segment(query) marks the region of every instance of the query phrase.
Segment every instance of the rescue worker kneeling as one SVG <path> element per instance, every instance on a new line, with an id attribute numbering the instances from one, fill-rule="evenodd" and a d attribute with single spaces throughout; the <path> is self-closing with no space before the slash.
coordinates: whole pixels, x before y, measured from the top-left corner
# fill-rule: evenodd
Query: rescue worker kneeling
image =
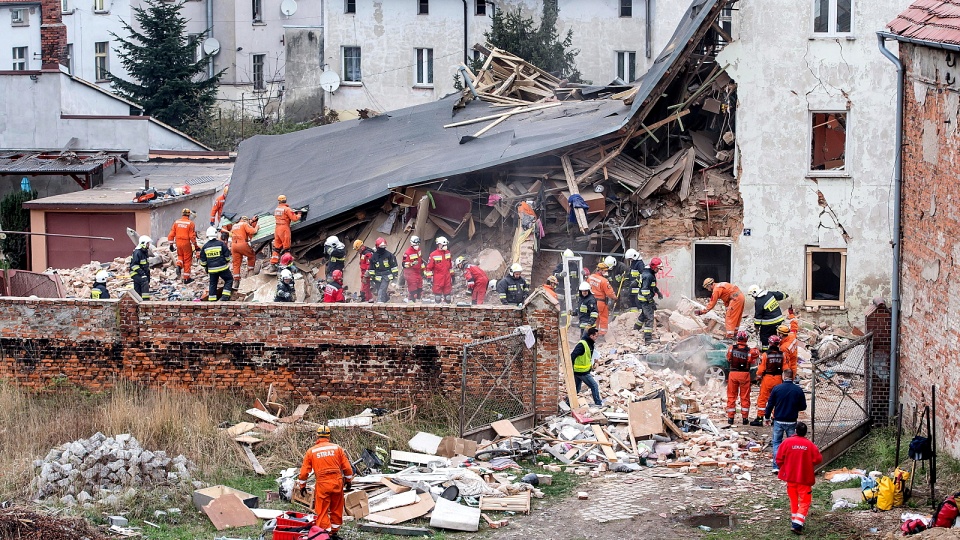
<path id="1" fill-rule="evenodd" d="M 314 491 L 315 498 L 313 511 L 316 515 L 316 526 L 331 533 L 331 538 L 337 538 L 337 534 L 343 522 L 344 501 L 344 492 L 350 490 L 354 472 L 345 451 L 340 447 L 330 441 L 331 431 L 328 426 L 322 425 L 317 428 L 318 438 L 310 449 L 306 452 L 298 478 L 297 486 L 303 494 L 306 488 L 306 481 L 311 471 L 314 473 L 316 481 Z"/>

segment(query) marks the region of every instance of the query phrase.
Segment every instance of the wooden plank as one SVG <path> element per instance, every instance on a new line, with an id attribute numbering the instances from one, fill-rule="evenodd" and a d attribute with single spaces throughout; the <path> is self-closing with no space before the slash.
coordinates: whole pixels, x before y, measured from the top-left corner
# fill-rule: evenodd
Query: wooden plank
<path id="1" fill-rule="evenodd" d="M 662 422 L 668 429 L 670 431 L 680 439 L 685 440 L 689 438 L 689 435 L 683 432 L 679 428 L 668 415 L 664 414 L 662 417 Z"/>
<path id="2" fill-rule="evenodd" d="M 257 408 L 251 408 L 246 411 L 246 413 L 259 419 L 272 424 L 276 424 L 278 420 L 278 417 Z"/>
<path id="3" fill-rule="evenodd" d="M 508 437 L 521 437 L 521 434 L 510 420 L 502 420 L 489 424 L 499 436 L 507 438 Z"/>
<path id="4" fill-rule="evenodd" d="M 246 444 L 250 445 L 262 442 L 262 439 L 256 438 L 258 437 L 240 435 L 240 436 L 234 437 L 234 440 L 239 443 Z"/>
<path id="5" fill-rule="evenodd" d="M 495 497 L 481 496 L 479 505 L 480 511 L 509 511 L 529 513 L 530 509 L 530 491 L 525 491 L 516 495 L 505 497 Z"/>
<path id="6" fill-rule="evenodd" d="M 519 107 L 513 110 L 462 121 L 444 125 L 443 128 L 450 128 L 463 126 L 487 121 L 497 119 L 503 116 L 511 116 L 524 113 L 532 112 L 561 105 L 561 102 L 555 102 L 538 105 Z"/>
<path id="7" fill-rule="evenodd" d="M 628 405 L 628 409 L 630 432 L 632 436 L 639 438 L 654 434 L 658 434 L 663 432 L 663 422 L 661 419 L 661 403 L 659 399 L 653 399 L 637 402 L 633 402 Z"/>
<path id="8" fill-rule="evenodd" d="M 240 444 L 244 451 L 255 472 L 260 475 L 266 475 L 266 472 L 262 466 L 259 462 L 252 450 L 250 446 L 246 444 Z"/>
<path id="9" fill-rule="evenodd" d="M 608 461 L 613 462 L 617 462 L 618 460 L 616 454 L 611 447 L 612 446 L 603 429 L 598 425 L 593 425 L 592 429 L 595 436 L 600 445 L 603 452 Z"/>
<path id="10" fill-rule="evenodd" d="M 568 400 L 571 409 L 577 408 L 578 398 L 575 388 L 575 380 L 573 372 L 570 348 L 567 339 L 566 330 L 569 325 L 569 315 L 567 318 L 568 326 L 560 327 L 559 332 L 560 354 L 560 364 L 564 377 Z"/>
<path id="11" fill-rule="evenodd" d="M 235 425 L 226 429 L 225 432 L 228 436 L 232 437 L 236 437 L 251 430 L 256 428 L 256 424 L 249 422 L 240 422 Z"/>
<path id="12" fill-rule="evenodd" d="M 575 177 L 572 165 L 570 161 L 569 155 L 565 154 L 561 156 L 561 160 L 567 183 L 571 196 L 575 194 L 580 195 L 579 190 L 578 183 Z M 574 212 L 578 225 L 582 232 L 586 232 L 588 224 L 584 209 L 575 207 Z"/>

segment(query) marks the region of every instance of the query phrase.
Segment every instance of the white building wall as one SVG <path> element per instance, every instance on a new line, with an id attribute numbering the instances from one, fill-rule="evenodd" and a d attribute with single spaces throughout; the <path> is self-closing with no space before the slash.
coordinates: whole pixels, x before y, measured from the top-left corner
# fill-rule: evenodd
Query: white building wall
<path id="1" fill-rule="evenodd" d="M 67 29 L 67 43 L 72 46 L 72 56 L 70 60 L 70 73 L 105 89 L 110 89 L 111 83 L 96 80 L 95 59 L 95 43 L 100 42 L 109 42 L 107 67 L 110 72 L 121 78 L 127 78 L 127 72 L 121 63 L 117 52 L 120 44 L 113 34 L 122 36 L 126 34 L 121 20 L 135 24 L 129 0 L 103 0 L 104 11 L 95 11 L 94 0 L 66 0 L 68 10 L 62 12 L 62 20 Z"/>
<path id="2" fill-rule="evenodd" d="M 873 0 L 867 8 L 864 2 L 855 2 L 853 32 L 848 36 L 826 37 L 813 33 L 813 0 L 741 0 L 733 19 L 738 39 L 721 53 L 719 59 L 738 86 L 737 127 L 739 183 L 744 206 L 744 227 L 751 235 L 738 237 L 734 247 L 733 280 L 744 287 L 754 283 L 802 298 L 805 291 L 805 247 L 847 248 L 846 311 L 832 312 L 841 320 L 861 321 L 863 311 L 874 296 L 888 296 L 892 264 L 890 191 L 894 158 L 896 74 L 892 65 L 878 51 L 875 33 L 909 4 L 909 0 Z M 810 176 L 811 110 L 848 110 L 845 176 L 819 177 Z M 845 240 L 837 222 L 849 236 Z"/>
<path id="3" fill-rule="evenodd" d="M 11 70 L 13 66 L 13 47 L 27 47 L 26 70 L 39 70 L 41 66 L 40 49 L 41 49 L 40 30 L 41 18 L 39 1 L 38 3 L 10 4 L 3 4 L 0 8 L 0 71 Z M 27 24 L 23 26 L 12 26 L 12 9 L 26 9 L 27 15 Z"/>

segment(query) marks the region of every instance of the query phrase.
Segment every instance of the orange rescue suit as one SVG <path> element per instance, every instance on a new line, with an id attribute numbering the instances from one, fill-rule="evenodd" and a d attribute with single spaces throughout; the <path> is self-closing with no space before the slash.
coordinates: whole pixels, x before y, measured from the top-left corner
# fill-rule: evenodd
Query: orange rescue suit
<path id="1" fill-rule="evenodd" d="M 728 350 L 727 357 L 729 368 L 727 391 L 727 406 L 726 411 L 728 420 L 735 416 L 737 398 L 739 397 L 742 418 L 749 418 L 751 386 L 750 368 L 757 360 L 759 353 L 756 349 L 750 347 L 744 343 L 737 343 Z"/>
<path id="2" fill-rule="evenodd" d="M 587 280 L 591 288 L 591 291 L 597 301 L 598 315 L 598 320 L 597 324 L 600 336 L 607 334 L 609 319 L 609 309 L 608 302 L 612 302 L 616 298 L 616 294 L 606 277 L 597 272 L 590 275 Z"/>
<path id="3" fill-rule="evenodd" d="M 252 270 L 255 266 L 256 260 L 256 255 L 249 243 L 259 230 L 259 224 L 254 226 L 245 221 L 241 221 L 234 225 L 230 232 L 231 236 L 232 270 L 235 279 L 240 277 L 243 256 L 247 257 L 248 268 Z"/>
<path id="4" fill-rule="evenodd" d="M 175 221 L 168 236 L 168 241 L 174 241 L 177 249 L 177 266 L 182 269 L 182 278 L 185 280 L 189 279 L 192 266 L 193 252 L 199 250 L 196 237 L 195 224 L 190 220 L 188 216 L 184 216 Z"/>
<path id="5" fill-rule="evenodd" d="M 761 379 L 760 389 L 757 404 L 757 417 L 764 417 L 768 398 L 774 387 L 782 383 L 782 374 L 784 367 L 784 355 L 777 347 L 771 346 L 768 350 L 761 355 L 761 362 L 756 375 Z"/>
<path id="6" fill-rule="evenodd" d="M 316 516 L 316 526 L 327 531 L 336 532 L 343 523 L 344 499 L 344 480 L 350 482 L 353 478 L 353 470 L 345 451 L 337 445 L 330 442 L 328 438 L 322 437 L 317 440 L 314 446 L 306 452 L 299 475 L 299 480 L 305 481 L 312 470 L 316 477 L 314 512 Z"/>
<path id="7" fill-rule="evenodd" d="M 223 209 L 225 203 L 226 193 L 221 193 L 215 200 L 214 204 L 212 207 L 210 217 L 210 225 L 212 226 L 217 224 L 222 217 Z"/>
<path id="8" fill-rule="evenodd" d="M 784 362 L 783 369 L 791 369 L 796 376 L 798 365 L 798 340 L 797 333 L 799 329 L 799 324 L 795 316 L 790 316 L 790 331 L 786 336 L 782 338 L 779 348 L 784 353 Z"/>
<path id="9" fill-rule="evenodd" d="M 277 264 L 282 250 L 289 250 L 291 243 L 291 234 L 290 223 L 299 221 L 299 215 L 292 210 L 286 203 L 280 203 L 274 212 L 275 224 L 275 228 L 273 244 L 273 253 L 271 259 L 272 264 Z"/>
<path id="10" fill-rule="evenodd" d="M 725 329 L 727 337 L 733 337 L 740 325 L 743 314 L 745 299 L 743 294 L 737 286 L 731 283 L 725 282 L 719 282 L 714 285 L 710 302 L 709 302 L 703 311 L 709 311 L 715 307 L 718 301 L 723 301 L 726 308 L 725 319 Z"/>

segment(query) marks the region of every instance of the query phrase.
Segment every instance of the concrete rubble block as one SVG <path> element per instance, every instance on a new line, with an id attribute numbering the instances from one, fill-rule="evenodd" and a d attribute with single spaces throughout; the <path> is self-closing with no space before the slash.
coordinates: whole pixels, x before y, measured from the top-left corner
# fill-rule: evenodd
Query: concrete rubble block
<path id="1" fill-rule="evenodd" d="M 497 279 L 505 274 L 507 267 L 506 261 L 500 251 L 492 248 L 488 248 L 480 251 L 478 255 L 478 260 L 477 265 L 492 279 Z"/>
<path id="2" fill-rule="evenodd" d="M 675 333 L 681 337 L 687 337 L 691 335 L 704 333 L 704 329 L 694 318 L 684 315 L 676 311 L 669 316 L 668 325 L 670 331 Z"/>
<path id="3" fill-rule="evenodd" d="M 637 378 L 633 371 L 627 370 L 623 370 L 612 373 L 610 376 L 610 386 L 611 392 L 617 393 L 623 390 L 629 391 L 633 390 L 637 383 Z"/>

